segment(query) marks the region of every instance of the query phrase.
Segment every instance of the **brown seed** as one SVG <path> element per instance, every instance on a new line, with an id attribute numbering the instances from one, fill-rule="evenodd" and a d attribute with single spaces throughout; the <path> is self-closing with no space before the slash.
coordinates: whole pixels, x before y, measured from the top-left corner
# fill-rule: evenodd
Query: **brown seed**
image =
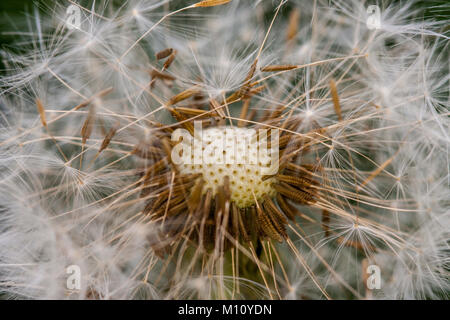
<path id="1" fill-rule="evenodd" d="M 297 65 L 270 65 L 262 68 L 261 69 L 262 72 L 268 72 L 285 71 L 294 69 L 298 67 Z"/>
<path id="2" fill-rule="evenodd" d="M 255 73 L 258 62 L 258 59 L 255 59 L 255 60 L 250 68 L 250 69 L 244 81 L 244 84 L 239 91 L 240 92 L 240 96 L 246 95 L 251 86 L 251 80 L 253 77 Z"/>
<path id="3" fill-rule="evenodd" d="M 91 108 L 90 109 L 88 115 L 82 127 L 81 131 L 82 141 L 83 146 L 89 138 L 92 132 L 95 115 L 95 108 L 93 107 Z"/>
<path id="4" fill-rule="evenodd" d="M 152 69 L 150 72 L 152 79 L 158 78 L 162 80 L 165 80 L 172 81 L 176 79 L 175 77 L 169 74 L 161 72 L 155 69 Z"/>
<path id="5" fill-rule="evenodd" d="M 263 206 L 268 215 L 272 222 L 279 232 L 283 237 L 287 237 L 286 230 L 286 225 L 288 221 L 284 213 L 280 211 L 280 210 L 270 198 L 271 205 L 269 202 L 265 201 L 263 204 Z"/>
<path id="6" fill-rule="evenodd" d="M 301 176 L 287 175 L 278 174 L 276 177 L 277 180 L 282 181 L 288 184 L 303 188 L 309 187 L 309 186 L 318 184 L 317 183 L 317 182 L 313 180 L 311 180 Z"/>
<path id="7" fill-rule="evenodd" d="M 248 113 L 247 120 L 249 120 L 250 121 L 254 119 L 257 113 L 257 109 L 252 109 L 249 114 Z"/>
<path id="8" fill-rule="evenodd" d="M 46 120 L 45 111 L 44 107 L 40 99 L 38 97 L 36 100 L 36 104 L 40 117 L 42 125 L 46 128 L 47 128 L 47 124 Z"/>
<path id="9" fill-rule="evenodd" d="M 240 90 L 233 92 L 229 97 L 228 96 L 225 100 L 226 103 L 229 104 L 230 104 L 239 100 L 243 95 Z"/>
<path id="10" fill-rule="evenodd" d="M 231 196 L 230 185 L 230 181 L 229 176 L 225 176 L 223 179 L 223 185 L 224 197 L 226 201 L 229 201 Z"/>
<path id="11" fill-rule="evenodd" d="M 330 89 L 332 97 L 334 108 L 337 115 L 339 121 L 343 121 L 342 120 L 341 108 L 339 98 L 335 81 L 332 78 L 330 81 Z"/>
<path id="12" fill-rule="evenodd" d="M 225 201 L 224 197 L 223 186 L 219 186 L 218 189 L 218 191 L 215 196 L 215 202 L 214 200 L 215 206 L 214 216 L 216 223 L 219 222 L 220 219 L 224 212 Z"/>
<path id="13" fill-rule="evenodd" d="M 212 190 L 210 189 L 208 189 L 205 195 L 204 199 L 203 210 L 203 214 L 205 218 L 209 217 L 211 208 L 212 200 Z"/>
<path id="14" fill-rule="evenodd" d="M 261 86 L 256 87 L 248 91 L 247 95 L 245 96 L 250 97 L 261 92 L 265 89 L 266 86 L 265 85 L 261 85 Z"/>
<path id="15" fill-rule="evenodd" d="M 306 191 L 296 189 L 287 184 L 283 182 L 282 182 L 278 184 L 273 184 L 274 189 L 286 197 L 291 199 L 301 204 L 310 204 L 314 202 L 314 198 L 312 194 Z"/>
<path id="16" fill-rule="evenodd" d="M 157 60 L 163 59 L 167 57 L 172 54 L 173 50 L 173 48 L 168 48 L 166 49 L 165 49 L 156 53 L 156 55 L 155 55 Z"/>
<path id="17" fill-rule="evenodd" d="M 287 169 L 292 171 L 296 173 L 298 176 L 298 172 L 302 172 L 305 178 L 312 180 L 313 174 L 314 172 L 322 170 L 321 169 L 321 167 L 317 165 L 309 164 L 304 164 L 300 166 L 293 163 L 288 163 L 286 167 Z"/>
<path id="18" fill-rule="evenodd" d="M 163 66 L 163 70 L 164 70 L 168 69 L 173 62 L 176 56 L 177 52 L 178 51 L 174 50 L 173 51 L 169 57 L 168 57 Z"/>
<path id="19" fill-rule="evenodd" d="M 277 230 L 273 225 L 269 218 L 261 209 L 258 204 L 256 209 L 257 211 L 257 215 L 258 223 L 261 229 L 264 233 L 266 235 L 270 238 L 279 242 L 283 242 L 283 238 L 282 237 Z"/>
<path id="20" fill-rule="evenodd" d="M 166 104 L 169 106 L 173 105 L 179 102 L 187 99 L 200 92 L 199 88 L 198 86 L 194 86 L 190 88 L 185 90 L 169 99 L 168 103 Z"/>
<path id="21" fill-rule="evenodd" d="M 249 84 L 250 86 L 250 81 L 253 77 L 256 70 L 257 65 L 258 61 L 258 59 L 255 59 L 255 60 L 251 66 L 249 71 L 244 81 L 248 87 Z"/>
<path id="22" fill-rule="evenodd" d="M 277 202 L 281 209 L 290 220 L 295 220 L 296 211 L 295 213 L 295 211 L 280 194 L 277 194 Z"/>
<path id="23" fill-rule="evenodd" d="M 244 120 L 247 120 L 247 115 L 250 104 L 250 98 L 246 98 L 248 99 L 245 99 L 242 107 L 240 115 L 240 119 L 244 119 L 238 121 L 238 127 L 243 127 L 247 124 L 246 123 Z"/>
<path id="24" fill-rule="evenodd" d="M 102 152 L 103 150 L 107 148 L 115 134 L 116 134 L 117 129 L 117 125 L 113 127 L 109 130 L 109 131 L 105 137 L 99 150 L 98 153 Z"/>
<path id="25" fill-rule="evenodd" d="M 205 182 L 202 178 L 200 178 L 196 180 L 196 181 L 193 188 L 192 189 L 188 200 L 188 204 L 191 211 L 193 211 L 198 207 L 200 199 L 201 199 L 203 187 Z"/>
<path id="26" fill-rule="evenodd" d="M 265 213 L 267 217 L 270 221 L 272 225 L 279 235 L 283 237 L 283 238 L 287 238 L 286 229 L 285 224 L 283 224 L 279 221 L 278 220 L 275 213 L 269 208 L 267 204 L 263 203 L 262 206 L 264 209 L 263 213 Z"/>
<path id="27" fill-rule="evenodd" d="M 290 40 L 294 39 L 298 32 L 298 27 L 300 15 L 300 11 L 298 8 L 294 8 L 292 12 L 290 13 L 286 37 L 287 41 L 292 41 Z"/>
<path id="28" fill-rule="evenodd" d="M 281 212 L 280 211 L 272 200 L 271 198 L 266 195 L 264 197 L 264 203 L 266 206 L 271 212 L 275 218 L 278 223 L 283 226 L 288 223 L 288 222 L 284 214 Z"/>
<path id="29" fill-rule="evenodd" d="M 231 1 L 232 0 L 204 0 L 206 1 L 201 1 L 197 3 L 194 4 L 193 7 L 209 7 L 221 5 L 225 4 Z"/>
<path id="30" fill-rule="evenodd" d="M 192 108 L 184 107 L 177 107 L 174 109 L 181 113 L 191 116 L 194 116 L 205 115 L 200 118 L 209 117 L 210 117 L 210 114 L 206 113 L 206 111 L 201 109 Z"/>
<path id="31" fill-rule="evenodd" d="M 200 92 L 199 94 L 197 94 L 193 96 L 193 100 L 197 101 L 202 100 L 205 98 Z"/>

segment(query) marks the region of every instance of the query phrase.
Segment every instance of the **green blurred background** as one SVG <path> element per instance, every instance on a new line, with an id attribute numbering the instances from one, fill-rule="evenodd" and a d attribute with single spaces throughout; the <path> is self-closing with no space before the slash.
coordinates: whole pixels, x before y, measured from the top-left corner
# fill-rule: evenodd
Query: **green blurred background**
<path id="1" fill-rule="evenodd" d="M 26 30 L 24 15 L 32 13 L 35 7 L 37 7 L 42 11 L 46 7 L 51 8 L 53 3 L 57 1 L 62 4 L 66 2 L 70 4 L 67 0 L 0 0 L 0 46 L 14 42 L 14 37 L 4 33 L 10 31 L 19 29 Z M 450 20 L 450 0 L 423 0 L 416 3 L 415 7 L 424 9 L 424 16 L 440 20 Z M 397 2 L 402 3 L 407 3 L 409 0 L 377 1 L 372 1 L 365 1 L 367 5 L 381 3 L 381 8 L 383 3 Z M 178 0 L 177 2 L 184 2 L 188 4 L 196 2 L 195 0 Z M 118 1 L 118 3 L 122 3 L 126 1 Z M 113 3 L 117 1 L 109 1 Z M 248 1 L 255 1 L 253 0 L 245 0 Z"/>
<path id="2" fill-rule="evenodd" d="M 0 45 L 11 43 L 15 38 L 4 33 L 6 32 L 16 30 L 22 27 L 26 29 L 25 20 L 23 19 L 24 15 L 32 13 L 35 7 L 39 7 L 39 10 L 44 10 L 45 7 L 51 8 L 53 3 L 57 1 L 61 3 L 66 2 L 70 4 L 67 0 L 0 0 Z M 450 0 L 423 0 L 418 2 L 415 6 L 424 10 L 424 16 L 434 18 L 438 20 L 450 19 Z M 409 0 L 395 0 L 391 1 L 366 1 L 367 5 L 372 4 L 377 4 L 377 2 L 386 3 L 394 2 L 407 3 Z M 196 2 L 195 0 L 183 0 L 188 4 Z M 126 1 L 119 1 L 120 4 Z M 250 2 L 254 0 L 246 0 Z"/>

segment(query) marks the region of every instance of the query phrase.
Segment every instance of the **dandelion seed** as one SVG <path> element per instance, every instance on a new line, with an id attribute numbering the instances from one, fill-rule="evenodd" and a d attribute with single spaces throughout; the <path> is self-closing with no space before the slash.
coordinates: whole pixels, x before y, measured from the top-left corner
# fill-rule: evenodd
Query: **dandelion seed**
<path id="1" fill-rule="evenodd" d="M 296 68 L 299 66 L 293 65 L 271 65 L 261 68 L 262 73 L 263 72 L 267 72 L 284 71 L 291 70 Z"/>
<path id="2" fill-rule="evenodd" d="M 172 49 L 174 48 L 169 48 L 165 49 L 155 54 L 157 60 L 160 60 L 166 58 L 172 54 L 174 50 Z"/>
<path id="3" fill-rule="evenodd" d="M 168 105 L 169 106 L 176 104 L 193 96 L 199 92 L 199 90 L 197 86 L 194 86 L 174 96 L 169 100 Z"/>
<path id="4" fill-rule="evenodd" d="M 170 55 L 166 60 L 164 63 L 163 68 L 163 70 L 165 70 L 169 68 L 175 59 L 177 52 L 178 51 L 174 50 L 173 51 Z"/>
<path id="5" fill-rule="evenodd" d="M 342 121 L 342 116 L 340 103 L 335 81 L 333 79 L 331 80 L 330 81 L 330 89 L 336 114 L 337 114 L 339 122 L 340 121 Z"/>
<path id="6" fill-rule="evenodd" d="M 298 33 L 298 28 L 300 15 L 300 11 L 298 8 L 294 8 L 291 12 L 289 16 L 288 26 L 286 36 L 287 41 L 291 41 L 295 38 Z"/>
<path id="7" fill-rule="evenodd" d="M 36 106 L 37 106 L 41 121 L 42 125 L 46 128 L 47 128 L 47 123 L 45 114 L 45 110 L 42 103 L 39 99 L 36 99 Z"/>
<path id="8" fill-rule="evenodd" d="M 204 0 L 206 1 L 201 1 L 195 4 L 194 3 L 194 7 L 209 7 L 222 5 L 230 2 L 232 0 Z"/>

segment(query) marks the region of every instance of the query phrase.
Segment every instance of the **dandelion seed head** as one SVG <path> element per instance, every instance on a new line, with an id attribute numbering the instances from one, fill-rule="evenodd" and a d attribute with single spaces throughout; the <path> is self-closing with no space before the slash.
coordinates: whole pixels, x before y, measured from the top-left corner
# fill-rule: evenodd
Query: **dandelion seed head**
<path id="1" fill-rule="evenodd" d="M 449 91 L 447 18 L 441 21 L 425 18 L 416 2 L 381 1 L 379 29 L 368 28 L 368 4 L 357 0 L 318 0 L 313 7 L 307 0 L 276 1 L 207 1 L 208 7 L 198 7 L 171 0 L 131 0 L 123 4 L 99 0 L 77 5 L 81 12 L 80 28 L 66 28 L 66 4 L 57 3 L 44 14 L 36 12 L 20 21 L 13 46 L 0 49 L 4 74 L 0 75 L 0 295 L 10 298 L 101 299 L 238 299 L 448 298 L 449 180 Z M 280 167 L 273 175 L 263 174 L 273 161 L 247 140 L 251 132 L 269 126 L 280 130 Z M 175 165 L 171 152 L 175 147 L 169 136 L 180 127 L 192 133 L 192 155 Z M 80 291 L 66 289 L 66 266 L 77 265 L 82 271 Z M 369 263 L 381 269 L 381 288 L 370 292 L 366 282 Z M 202 121 L 203 133 L 199 138 L 192 130 L 196 120 Z"/>

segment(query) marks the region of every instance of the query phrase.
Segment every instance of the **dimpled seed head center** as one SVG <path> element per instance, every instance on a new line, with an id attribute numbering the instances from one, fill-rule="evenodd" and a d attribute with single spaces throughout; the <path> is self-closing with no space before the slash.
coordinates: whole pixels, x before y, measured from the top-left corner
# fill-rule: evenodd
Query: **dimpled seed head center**
<path id="1" fill-rule="evenodd" d="M 262 178 L 267 170 L 271 163 L 270 153 L 265 153 L 258 152 L 257 142 L 251 139 L 252 134 L 256 131 L 246 128 L 228 127 L 224 127 L 208 128 L 203 130 L 201 136 L 197 134 L 193 140 L 194 144 L 191 154 L 191 161 L 184 161 L 179 167 L 181 174 L 196 174 L 201 173 L 205 182 L 203 189 L 203 194 L 210 188 L 215 195 L 217 193 L 219 186 L 223 185 L 224 178 L 228 176 L 231 195 L 231 199 L 238 207 L 243 208 L 251 206 L 255 204 L 255 196 L 258 201 L 265 195 L 272 196 L 276 193 L 271 185 L 273 181 L 272 177 L 263 182 Z M 194 156 L 201 155 L 201 161 L 194 161 Z"/>

